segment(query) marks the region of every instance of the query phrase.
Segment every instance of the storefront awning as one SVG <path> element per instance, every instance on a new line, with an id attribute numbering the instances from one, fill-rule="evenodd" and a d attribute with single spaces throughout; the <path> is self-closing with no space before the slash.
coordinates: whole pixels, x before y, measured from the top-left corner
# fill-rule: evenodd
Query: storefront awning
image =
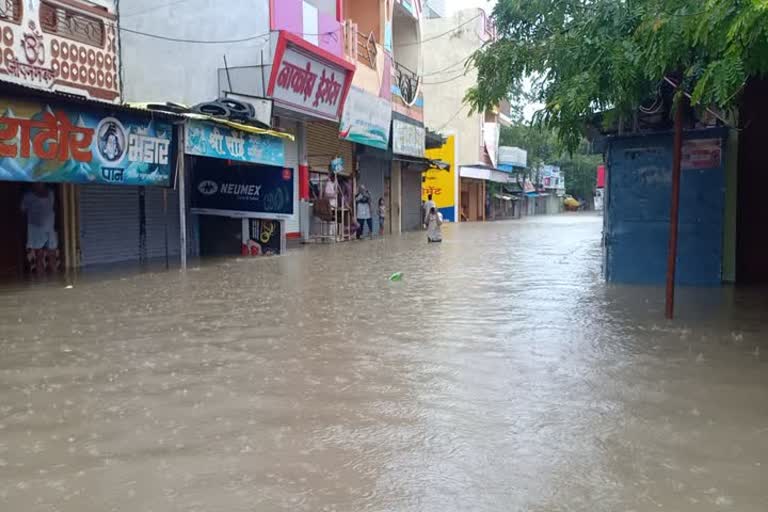
<path id="1" fill-rule="evenodd" d="M 508 173 L 499 170 L 491 166 L 480 164 L 476 165 L 470 166 L 461 166 L 460 171 L 460 176 L 466 178 L 470 178 L 488 181 L 505 184 L 512 182 L 513 177 Z"/>
<path id="2" fill-rule="evenodd" d="M 159 102 L 133 102 L 125 104 L 131 108 L 151 112 L 172 113 L 175 118 L 209 122 L 234 129 L 251 134 L 277 137 L 285 140 L 294 141 L 295 137 L 291 134 L 275 130 L 267 129 L 208 115 L 195 113 L 190 111 L 186 112 L 189 108 L 186 105 L 166 104 Z"/>
<path id="3" fill-rule="evenodd" d="M 434 169 L 447 171 L 450 170 L 450 164 L 441 160 L 434 160 L 426 158 L 422 158 L 393 154 L 393 160 L 406 163 L 415 167 L 422 166 L 424 170 Z"/>

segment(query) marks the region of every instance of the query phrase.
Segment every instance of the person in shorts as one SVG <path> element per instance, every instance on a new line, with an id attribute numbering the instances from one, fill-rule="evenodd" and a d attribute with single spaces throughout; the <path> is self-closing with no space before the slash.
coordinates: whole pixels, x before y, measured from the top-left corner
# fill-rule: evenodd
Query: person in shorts
<path id="1" fill-rule="evenodd" d="M 21 205 L 21 211 L 26 215 L 27 225 L 27 240 L 26 249 L 27 261 L 30 272 L 40 274 L 46 271 L 54 271 L 59 269 L 59 257 L 58 238 L 55 227 L 55 193 L 43 183 L 35 183 L 30 190 L 24 194 Z"/>

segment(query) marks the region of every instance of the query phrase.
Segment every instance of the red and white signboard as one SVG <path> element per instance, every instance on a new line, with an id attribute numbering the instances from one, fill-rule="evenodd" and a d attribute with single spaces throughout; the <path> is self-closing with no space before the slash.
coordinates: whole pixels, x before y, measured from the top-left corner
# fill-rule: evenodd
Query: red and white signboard
<path id="1" fill-rule="evenodd" d="M 272 97 L 276 105 L 324 119 L 338 121 L 350 87 L 355 69 L 353 65 L 287 32 L 281 32 L 276 51 L 267 95 Z"/>
<path id="2" fill-rule="evenodd" d="M 682 152 L 682 169 L 691 170 L 715 169 L 720 167 L 722 162 L 722 140 L 718 138 L 708 139 L 689 140 L 684 142 Z"/>

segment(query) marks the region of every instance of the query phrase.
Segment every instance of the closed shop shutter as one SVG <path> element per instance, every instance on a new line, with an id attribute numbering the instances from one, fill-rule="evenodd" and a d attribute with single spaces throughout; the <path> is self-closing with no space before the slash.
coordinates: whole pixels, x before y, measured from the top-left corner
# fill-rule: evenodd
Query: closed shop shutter
<path id="1" fill-rule="evenodd" d="M 298 198 L 299 192 L 298 174 L 299 160 L 299 143 L 298 138 L 293 141 L 285 140 L 285 164 L 286 168 L 291 168 L 294 172 L 294 209 L 293 207 L 294 215 L 286 221 L 286 233 L 297 233 L 300 231 L 299 220 L 299 202 Z M 297 123 L 293 123 L 281 122 L 281 127 L 291 133 L 298 137 L 298 128 Z"/>
<path id="2" fill-rule="evenodd" d="M 326 171 L 331 161 L 337 154 L 341 155 L 344 161 L 344 174 L 351 175 L 355 169 L 354 148 L 354 144 L 339 138 L 338 124 L 327 122 L 311 122 L 307 124 L 307 145 L 308 161 L 311 170 Z"/>
<path id="3" fill-rule="evenodd" d="M 412 231 L 420 229 L 423 223 L 422 214 L 422 204 L 421 200 L 422 196 L 421 190 L 422 182 L 422 173 L 417 171 L 407 170 L 402 170 L 402 231 Z"/>
<path id="4" fill-rule="evenodd" d="M 80 188 L 80 219 L 81 265 L 86 266 L 139 259 L 139 204 L 138 187 L 86 185 Z"/>
<path id="5" fill-rule="evenodd" d="M 166 228 L 167 232 L 168 256 L 176 256 L 180 255 L 180 241 L 179 202 L 178 193 L 172 189 L 167 190 L 167 213 L 164 212 L 163 188 L 147 187 L 145 195 L 146 213 L 147 257 L 151 259 L 166 257 Z"/>

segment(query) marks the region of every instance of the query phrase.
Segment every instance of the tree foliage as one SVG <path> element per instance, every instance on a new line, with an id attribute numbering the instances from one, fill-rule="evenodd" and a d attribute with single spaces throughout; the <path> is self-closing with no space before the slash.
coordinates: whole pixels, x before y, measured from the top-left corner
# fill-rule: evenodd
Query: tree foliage
<path id="1" fill-rule="evenodd" d="M 768 70 L 768 0 L 499 0 L 493 14 L 500 38 L 476 52 L 468 65 L 478 67 L 478 84 L 466 94 L 470 105 L 480 111 L 495 104 L 520 87 L 524 79 L 533 78 L 533 98 L 545 106 L 534 118 L 538 123 L 554 129 L 562 142 L 573 150 L 580 143 L 585 120 L 597 112 L 612 110 L 618 114 L 629 114 L 656 92 L 661 82 L 670 78 L 690 92 L 694 104 L 729 108 L 736 104 L 740 90 L 749 77 L 765 75 Z"/>

